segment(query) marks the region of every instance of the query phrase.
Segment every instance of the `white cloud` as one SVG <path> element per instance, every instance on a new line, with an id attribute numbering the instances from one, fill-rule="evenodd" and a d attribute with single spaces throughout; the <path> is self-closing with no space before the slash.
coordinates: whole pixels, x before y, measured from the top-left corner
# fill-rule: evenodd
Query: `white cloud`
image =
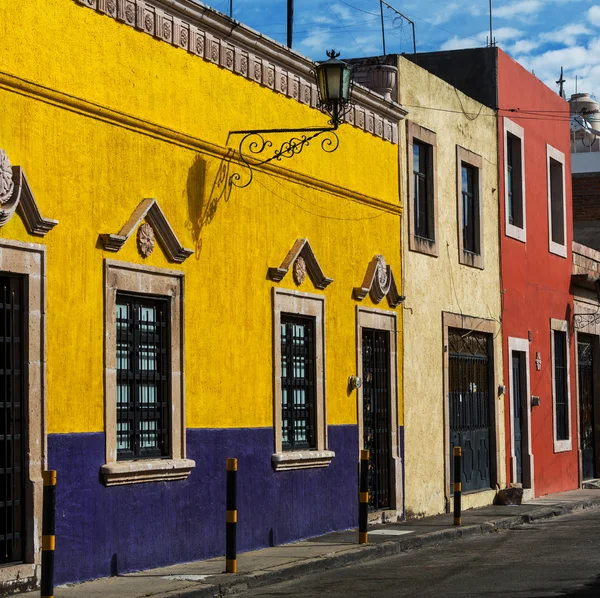
<path id="1" fill-rule="evenodd" d="M 582 23 L 570 23 L 550 32 L 539 34 L 539 40 L 543 43 L 550 43 L 571 46 L 577 45 L 579 38 L 591 35 L 592 31 Z"/>
<path id="2" fill-rule="evenodd" d="M 510 52 L 514 54 L 528 54 L 540 46 L 540 42 L 531 40 L 524 39 L 518 41 L 510 48 Z"/>
<path id="3" fill-rule="evenodd" d="M 485 30 L 469 38 L 463 38 L 455 36 L 443 43 L 439 50 L 444 51 L 485 46 L 489 39 L 489 30 Z M 523 36 L 523 31 L 509 27 L 502 27 L 493 31 L 493 36 L 497 43 L 501 43 L 517 39 Z"/>
<path id="4" fill-rule="evenodd" d="M 537 14 L 543 8 L 544 4 L 541 0 L 525 0 L 521 2 L 515 2 L 493 9 L 493 17 L 510 19 L 515 18 L 521 21 L 528 21 L 531 19 L 531 15 Z"/>
<path id="5" fill-rule="evenodd" d="M 445 42 L 441 45 L 440 50 L 443 51 L 479 47 L 482 45 L 479 41 L 469 38 L 462 38 L 455 36 Z"/>
<path id="6" fill-rule="evenodd" d="M 575 92 L 575 79 L 577 75 L 577 87 L 579 92 L 599 93 L 600 89 L 600 66 L 597 58 L 600 51 L 600 39 L 593 39 L 587 46 L 583 45 L 547 51 L 535 56 L 517 56 L 516 59 L 528 70 L 533 70 L 536 76 L 546 83 L 550 88 L 556 90 L 557 86 L 555 82 L 558 78 L 562 66 L 564 69 L 564 76 L 566 80 L 565 88 L 567 95 Z"/>
<path id="7" fill-rule="evenodd" d="M 426 21 L 435 26 L 440 25 L 449 21 L 455 16 L 457 12 L 459 12 L 464 8 L 460 3 L 452 2 L 446 5 L 445 5 L 443 10 L 439 10 L 432 18 L 427 19 Z"/>
<path id="8" fill-rule="evenodd" d="M 600 6 L 592 6 L 589 10 L 587 14 L 588 16 L 588 20 L 594 25 L 598 27 L 600 27 Z"/>

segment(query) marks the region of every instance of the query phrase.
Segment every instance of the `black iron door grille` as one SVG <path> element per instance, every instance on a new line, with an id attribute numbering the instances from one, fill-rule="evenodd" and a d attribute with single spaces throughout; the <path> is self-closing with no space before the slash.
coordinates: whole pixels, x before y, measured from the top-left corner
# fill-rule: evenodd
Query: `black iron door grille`
<path id="1" fill-rule="evenodd" d="M 449 334 L 449 394 L 450 456 L 455 446 L 461 446 L 463 457 L 462 490 L 467 491 L 490 488 L 491 484 L 490 468 L 491 464 L 490 435 L 490 396 L 489 392 L 490 368 L 488 335 L 464 330 L 450 329 Z M 450 480 L 454 480 L 453 459 L 450 459 Z"/>
<path id="2" fill-rule="evenodd" d="M 119 460 L 169 457 L 170 451 L 170 421 L 169 412 L 170 380 L 170 355 L 169 304 L 167 299 L 137 296 L 119 293 L 117 299 L 117 459 Z"/>
<path id="3" fill-rule="evenodd" d="M 316 448 L 315 421 L 315 382 L 316 376 L 314 322 L 314 318 L 285 314 L 281 314 L 281 350 L 282 450 L 308 450 Z"/>
<path id="4" fill-rule="evenodd" d="M 567 362 L 567 356 L 566 333 L 561 331 L 553 331 L 554 337 L 554 365 L 555 383 L 555 408 L 556 440 L 567 440 L 569 437 L 569 418 L 567 408 L 567 378 L 566 374 Z"/>
<path id="5" fill-rule="evenodd" d="M 391 413 L 390 365 L 390 340 L 388 331 L 364 328 L 362 332 L 363 386 L 363 421 L 364 449 L 370 450 L 369 475 L 369 509 L 374 510 L 390 508 L 391 502 L 391 462 L 392 458 L 391 441 Z"/>
<path id="6" fill-rule="evenodd" d="M 2 454 L 0 460 L 0 556 L 2 565 L 22 562 L 24 555 L 24 535 L 25 507 L 24 486 L 25 464 L 24 391 L 25 373 L 22 368 L 24 363 L 23 353 L 24 325 L 23 307 L 24 303 L 22 279 L 18 277 L 0 276 L 0 385 L 2 392 L 0 399 L 0 442 L 2 446 Z"/>
<path id="7" fill-rule="evenodd" d="M 592 343 L 589 338 L 580 334 L 578 345 L 578 369 L 580 408 L 580 441 L 582 457 L 582 472 L 583 480 L 595 479 L 594 436 L 594 391 Z"/>

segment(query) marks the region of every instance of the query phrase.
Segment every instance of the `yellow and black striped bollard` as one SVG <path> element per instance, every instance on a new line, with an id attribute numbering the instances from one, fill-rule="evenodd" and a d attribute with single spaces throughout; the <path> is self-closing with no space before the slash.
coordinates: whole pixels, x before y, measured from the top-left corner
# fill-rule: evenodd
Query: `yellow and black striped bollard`
<path id="1" fill-rule="evenodd" d="M 360 469 L 359 503 L 359 544 L 363 544 L 368 543 L 368 506 L 369 502 L 368 483 L 368 474 L 370 454 L 368 450 L 361 450 Z"/>
<path id="2" fill-rule="evenodd" d="M 55 470 L 52 470 L 43 472 L 43 503 L 42 536 L 41 591 L 41 598 L 53 598 L 54 594 L 54 566 L 55 544 L 55 517 L 56 495 L 56 483 L 57 475 Z"/>
<path id="3" fill-rule="evenodd" d="M 462 464 L 462 448 L 458 446 L 454 448 L 454 502 L 454 525 L 462 525 L 461 506 L 462 483 L 461 480 L 462 476 L 461 472 Z"/>
<path id="4" fill-rule="evenodd" d="M 226 489 L 226 573 L 237 573 L 236 546 L 237 508 L 237 475 L 238 463 L 236 458 L 228 458 L 226 461 L 227 478 Z"/>

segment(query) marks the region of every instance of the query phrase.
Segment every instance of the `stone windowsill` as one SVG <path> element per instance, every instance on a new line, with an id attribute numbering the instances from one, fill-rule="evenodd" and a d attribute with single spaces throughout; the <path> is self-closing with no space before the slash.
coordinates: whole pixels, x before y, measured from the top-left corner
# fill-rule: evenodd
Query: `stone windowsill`
<path id="1" fill-rule="evenodd" d="M 187 478 L 195 466 L 195 461 L 187 459 L 156 459 L 152 460 L 126 461 L 109 463 L 102 466 L 100 471 L 105 484 L 108 486 L 139 483 L 146 482 L 183 480 Z"/>
<path id="2" fill-rule="evenodd" d="M 279 452 L 273 454 L 271 459 L 275 471 L 282 471 L 298 469 L 315 468 L 327 467 L 335 456 L 335 452 L 327 450 L 320 451 L 315 450 L 301 451 Z"/>

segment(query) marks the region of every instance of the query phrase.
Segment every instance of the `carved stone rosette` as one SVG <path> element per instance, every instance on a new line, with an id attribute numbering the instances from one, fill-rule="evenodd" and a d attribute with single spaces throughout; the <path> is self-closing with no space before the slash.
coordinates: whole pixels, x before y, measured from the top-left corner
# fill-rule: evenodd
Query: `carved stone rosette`
<path id="1" fill-rule="evenodd" d="M 154 230 L 149 223 L 144 223 L 138 228 L 137 239 L 138 243 L 138 247 L 140 254 L 144 257 L 149 257 L 152 253 L 154 249 L 155 243 L 155 237 Z"/>
<path id="2" fill-rule="evenodd" d="M 14 190 L 13 173 L 12 166 L 5 151 L 0 149 L 0 204 L 3 205 L 7 203 L 12 197 Z"/>
<path id="3" fill-rule="evenodd" d="M 302 256 L 298 256 L 298 257 L 294 263 L 293 272 L 293 277 L 295 282 L 299 287 L 303 283 L 306 277 L 307 272 L 307 268 L 305 260 Z"/>
<path id="4" fill-rule="evenodd" d="M 382 255 L 376 255 L 368 266 L 362 285 L 354 288 L 353 295 L 356 300 L 362 301 L 369 293 L 373 302 L 377 304 L 381 302 L 386 296 L 391 307 L 396 307 L 404 301 L 404 297 L 399 294 L 391 268 L 386 262 Z"/>

